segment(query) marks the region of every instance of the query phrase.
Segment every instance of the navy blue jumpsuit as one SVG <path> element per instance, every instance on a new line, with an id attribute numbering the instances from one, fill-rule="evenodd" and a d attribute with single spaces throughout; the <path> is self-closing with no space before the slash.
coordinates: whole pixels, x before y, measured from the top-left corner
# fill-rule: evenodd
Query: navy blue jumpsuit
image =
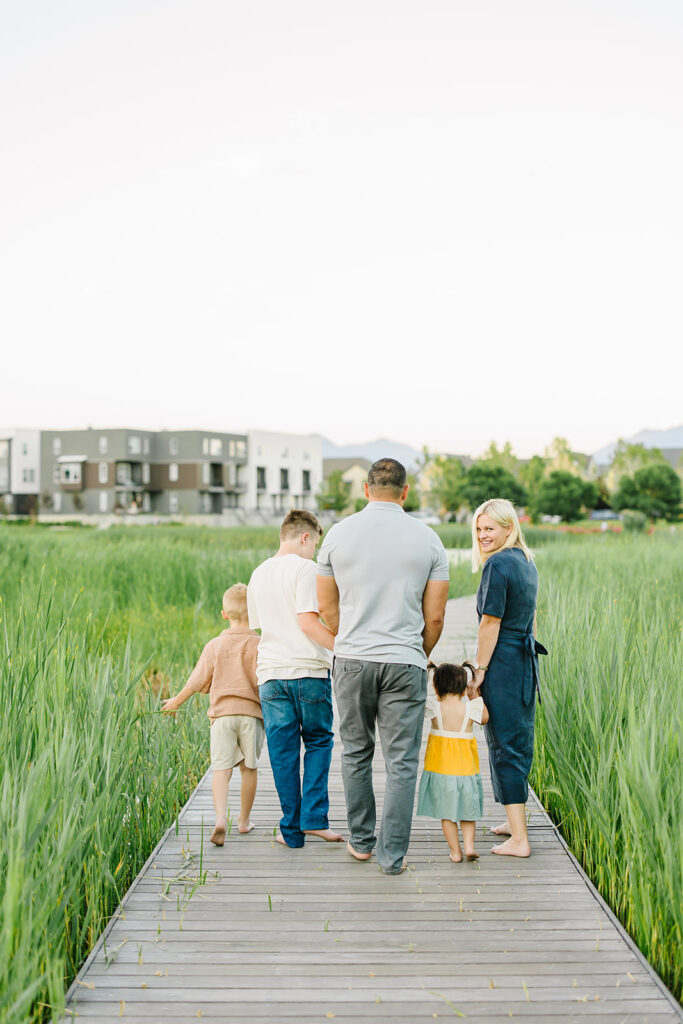
<path id="1" fill-rule="evenodd" d="M 528 776 L 531 768 L 534 740 L 535 697 L 538 687 L 538 653 L 547 653 L 533 638 L 533 625 L 538 585 L 538 574 L 534 561 L 528 561 L 521 548 L 507 548 L 493 553 L 485 562 L 477 595 L 477 611 L 479 618 L 485 614 L 501 619 L 499 636 L 485 676 L 481 692 L 489 712 L 489 721 L 485 728 L 494 796 L 497 802 L 504 804 L 525 803 L 528 796 Z"/>

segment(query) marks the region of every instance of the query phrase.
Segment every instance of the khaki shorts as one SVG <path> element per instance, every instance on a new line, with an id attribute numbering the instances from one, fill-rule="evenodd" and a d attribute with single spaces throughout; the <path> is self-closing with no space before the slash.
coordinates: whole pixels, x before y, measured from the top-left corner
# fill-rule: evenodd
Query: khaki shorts
<path id="1" fill-rule="evenodd" d="M 253 716 L 241 715 L 226 715 L 218 718 L 211 724 L 210 732 L 211 770 L 225 770 L 233 768 L 243 760 L 247 768 L 255 768 L 263 746 L 265 731 L 262 720 Z"/>

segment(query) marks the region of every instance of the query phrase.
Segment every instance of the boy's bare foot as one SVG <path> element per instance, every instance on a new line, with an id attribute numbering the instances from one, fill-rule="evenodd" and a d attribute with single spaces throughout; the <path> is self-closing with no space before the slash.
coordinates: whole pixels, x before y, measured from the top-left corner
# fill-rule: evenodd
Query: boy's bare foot
<path id="1" fill-rule="evenodd" d="M 502 824 L 489 829 L 489 832 L 496 835 L 511 835 L 511 829 L 509 823 L 506 821 Z"/>
<path id="2" fill-rule="evenodd" d="M 246 834 L 254 830 L 255 826 L 249 821 L 245 823 L 238 823 L 238 830 L 240 834 Z"/>
<path id="3" fill-rule="evenodd" d="M 520 840 L 514 840 L 512 837 L 505 842 L 491 848 L 491 853 L 501 855 L 513 856 L 523 858 L 529 857 L 531 852 L 528 841 Z"/>
<path id="4" fill-rule="evenodd" d="M 306 835 L 316 836 L 328 842 L 343 842 L 343 837 L 332 830 L 328 828 L 329 829 L 309 830 L 303 830 Z"/>
<path id="5" fill-rule="evenodd" d="M 350 842 L 347 842 L 347 850 L 350 855 L 356 859 L 360 861 L 368 861 L 371 857 L 371 853 L 357 852 L 352 846 Z"/>
<path id="6" fill-rule="evenodd" d="M 460 863 L 463 859 L 462 850 L 457 850 L 459 851 L 449 853 L 450 860 L 455 863 Z"/>
<path id="7" fill-rule="evenodd" d="M 217 824 L 214 829 L 210 837 L 210 842 L 221 848 L 224 844 L 226 831 L 226 827 Z"/>
<path id="8" fill-rule="evenodd" d="M 466 849 L 465 854 L 467 861 L 474 861 L 479 859 L 479 854 L 475 851 L 467 851 Z"/>

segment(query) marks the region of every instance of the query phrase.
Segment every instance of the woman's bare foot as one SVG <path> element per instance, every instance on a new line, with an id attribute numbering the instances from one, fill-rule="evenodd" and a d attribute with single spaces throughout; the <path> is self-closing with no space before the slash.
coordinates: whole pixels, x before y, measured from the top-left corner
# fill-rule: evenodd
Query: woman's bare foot
<path id="1" fill-rule="evenodd" d="M 350 842 L 347 842 L 347 851 L 351 856 L 360 861 L 368 861 L 371 857 L 371 853 L 358 852 L 352 847 Z"/>
<path id="2" fill-rule="evenodd" d="M 222 825 L 216 824 L 210 838 L 210 842 L 220 847 L 224 845 L 226 830 L 226 826 Z"/>
<path id="3" fill-rule="evenodd" d="M 502 824 L 489 829 L 489 832 L 496 835 L 506 835 L 510 836 L 512 834 L 510 826 L 507 820 Z"/>
<path id="4" fill-rule="evenodd" d="M 316 836 L 328 842 L 343 842 L 343 837 L 332 830 L 328 828 L 329 829 L 311 830 L 303 830 L 306 835 Z"/>
<path id="5" fill-rule="evenodd" d="M 529 844 L 527 840 L 519 840 L 511 838 L 505 842 L 491 848 L 491 853 L 501 855 L 513 856 L 523 858 L 529 857 L 531 852 Z"/>
<path id="6" fill-rule="evenodd" d="M 278 832 L 276 836 L 276 842 L 288 848 L 290 848 L 286 842 L 284 838 L 280 832 Z"/>
<path id="7" fill-rule="evenodd" d="M 460 863 L 463 859 L 462 851 L 460 849 L 450 852 L 449 856 L 451 861 L 455 863 Z"/>
<path id="8" fill-rule="evenodd" d="M 238 825 L 238 829 L 239 833 L 243 834 L 247 834 L 252 831 L 255 827 L 249 820 L 245 823 L 240 822 Z"/>

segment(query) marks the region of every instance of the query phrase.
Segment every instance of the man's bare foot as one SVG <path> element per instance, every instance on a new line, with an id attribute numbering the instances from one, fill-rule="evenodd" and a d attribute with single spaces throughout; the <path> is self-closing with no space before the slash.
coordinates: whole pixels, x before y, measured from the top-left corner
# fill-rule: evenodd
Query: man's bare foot
<path id="1" fill-rule="evenodd" d="M 459 863 L 463 861 L 462 851 L 458 850 L 449 854 L 450 860 L 455 863 Z"/>
<path id="2" fill-rule="evenodd" d="M 306 835 L 316 836 L 328 842 L 343 842 L 343 837 L 332 830 L 328 828 L 329 829 L 311 830 L 303 830 Z"/>
<path id="3" fill-rule="evenodd" d="M 224 845 L 226 830 L 225 826 L 216 824 L 210 838 L 210 842 L 220 847 Z"/>
<path id="4" fill-rule="evenodd" d="M 247 834 L 253 830 L 255 826 L 249 821 L 245 823 L 238 823 L 238 829 L 239 833 L 243 834 Z"/>
<path id="5" fill-rule="evenodd" d="M 381 868 L 382 873 L 390 875 L 397 875 L 402 873 L 407 870 L 407 861 L 408 860 L 404 859 L 401 866 L 398 871 L 392 872 L 388 872 Z"/>
<path id="6" fill-rule="evenodd" d="M 347 842 L 347 850 L 350 855 L 356 859 L 360 861 L 368 861 L 371 857 L 371 853 L 358 852 L 352 847 L 350 842 Z"/>
<path id="7" fill-rule="evenodd" d="M 531 851 L 528 841 L 524 840 L 515 840 L 512 837 L 505 842 L 491 848 L 491 853 L 499 855 L 504 855 L 525 858 L 530 856 Z"/>
<path id="8" fill-rule="evenodd" d="M 489 832 L 496 835 L 506 835 L 510 836 L 512 834 L 510 826 L 507 821 L 502 824 L 489 829 Z"/>

